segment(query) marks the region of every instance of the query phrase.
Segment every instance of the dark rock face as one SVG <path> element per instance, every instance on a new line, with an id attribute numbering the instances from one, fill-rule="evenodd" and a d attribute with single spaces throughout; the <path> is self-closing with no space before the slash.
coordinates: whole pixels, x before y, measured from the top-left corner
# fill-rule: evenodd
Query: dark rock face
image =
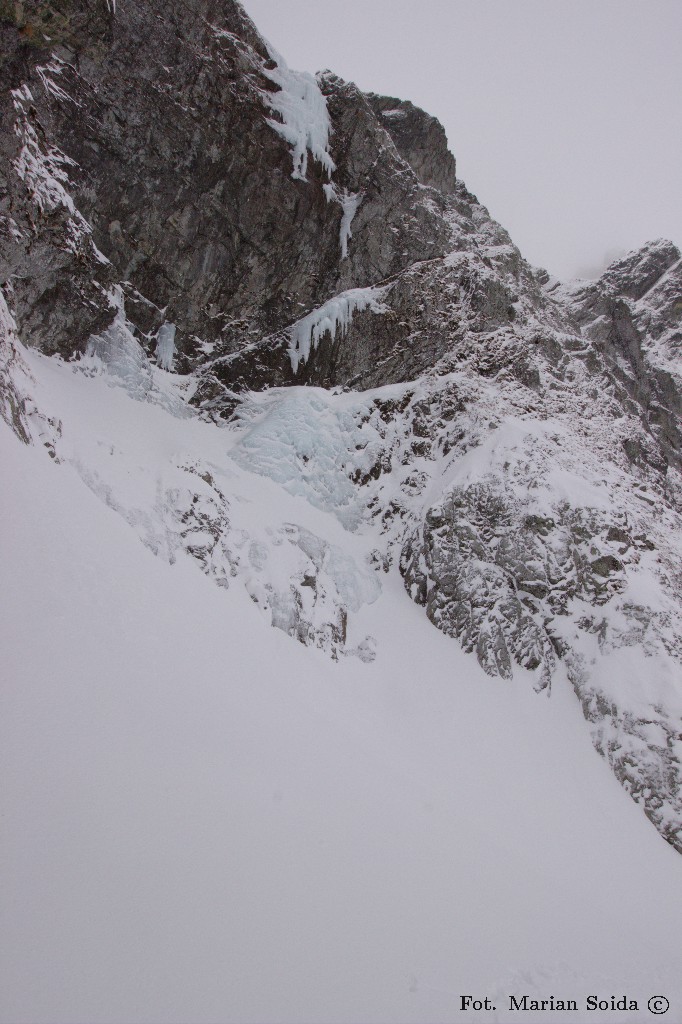
<path id="1" fill-rule="evenodd" d="M 89 265 L 82 275 L 82 323 L 73 320 L 75 293 L 60 297 L 52 279 L 30 266 L 14 283 L 22 338 L 49 351 L 77 352 L 97 324 L 86 314 L 92 300 L 87 284 L 94 276 L 105 288 L 111 278 L 125 282 L 130 317 L 142 337 L 151 338 L 165 318 L 178 326 L 177 343 L 187 369 L 202 359 L 202 345 L 230 353 L 294 320 L 301 308 L 311 308 L 346 287 L 380 281 L 418 259 L 446 251 L 447 231 L 431 199 L 423 199 L 416 176 L 400 157 L 361 92 L 329 75 L 323 82 L 334 124 L 331 152 L 339 166 L 338 185 L 362 196 L 352 230 L 356 240 L 346 260 L 339 259 L 340 208 L 322 190 L 326 177 L 320 165 L 310 160 L 308 183 L 292 179 L 290 147 L 268 125 L 263 93 L 277 90 L 266 73 L 275 63 L 238 3 L 197 3 L 175 9 L 120 0 L 113 19 L 103 0 L 97 7 L 83 6 L 60 37 L 62 56 L 52 60 L 38 47 L 23 64 L 21 77 L 32 94 L 22 102 L 22 116 L 35 136 L 44 175 L 63 173 L 66 193 L 92 229 L 92 240 L 111 263 L 111 274 Z M 36 263 L 52 263 L 55 277 L 78 276 L 63 261 L 67 242 L 55 239 L 58 218 L 67 219 L 68 202 L 56 196 L 40 242 L 52 248 Z M 3 136 L 12 142 L 2 155 L 10 168 L 18 161 L 22 139 L 15 136 L 16 112 L 9 101 L 3 112 Z M 10 172 L 5 206 L 35 218 L 21 182 Z M 43 306 L 54 311 L 49 336 L 40 327 Z M 13 246 L 4 262 L 15 267 L 20 258 Z M 154 53 L 149 48 L 149 25 L 154 24 Z M 107 19 L 103 34 L 92 11 Z"/>
<path id="2" fill-rule="evenodd" d="M 327 387 L 342 386 L 363 389 L 412 380 L 444 359 L 450 363 L 471 350 L 472 336 L 508 325 L 515 315 L 513 305 L 519 284 L 503 283 L 490 271 L 490 262 L 475 255 L 452 255 L 414 264 L 377 291 L 380 312 L 361 310 L 354 315 L 345 329 L 325 333 L 307 359 L 294 370 L 289 354 L 291 332 L 278 332 L 251 348 L 207 364 L 201 391 L 203 398 L 220 402 L 223 386 L 229 391 L 297 383 Z M 483 338 L 477 357 L 485 362 Z M 520 267 L 511 275 L 514 282 L 522 271 Z M 544 301 L 536 287 L 536 301 Z"/>
<path id="3" fill-rule="evenodd" d="M 437 120 L 409 102 L 390 97 L 368 94 L 367 99 L 391 137 L 400 155 L 411 167 L 422 184 L 435 188 L 446 194 L 454 192 L 456 183 L 456 161 L 449 150 L 444 130 Z"/>
<path id="4" fill-rule="evenodd" d="M 111 35 L 111 14 L 103 1 L 95 4 L 7 4 L 1 13 L 0 29 L 4 61 L 0 73 L 2 88 L 0 99 L 0 280 L 16 316 L 19 335 L 25 343 L 68 356 L 81 350 L 92 332 L 106 325 L 113 315 L 105 293 L 113 279 L 108 261 L 93 245 L 92 229 L 79 212 L 64 185 L 76 167 L 56 140 L 47 104 L 39 101 L 61 94 L 61 87 L 53 82 L 66 68 L 57 52 L 77 60 L 88 52 L 94 57 L 101 53 Z M 56 43 L 55 53 L 51 55 L 52 41 L 47 39 L 48 28 Z"/>
<path id="5" fill-rule="evenodd" d="M 264 419 L 280 410 L 278 445 L 291 384 L 327 389 L 313 412 L 334 425 L 332 466 L 310 442 L 309 406 L 300 409 L 301 450 L 294 453 L 309 495 L 343 493 L 337 516 L 348 530 L 362 526 L 377 532 L 376 566 L 399 565 L 408 592 L 437 627 L 454 638 L 492 675 L 528 674 L 532 686 L 548 694 L 557 674 L 566 674 L 581 704 L 595 745 L 667 840 L 682 850 L 682 671 L 682 371 L 682 260 L 674 244 L 659 240 L 613 264 L 598 281 L 560 285 L 529 266 L 504 231 L 460 181 L 439 122 L 406 101 L 368 94 L 327 71 L 315 79 L 291 71 L 267 46 L 235 0 L 193 0 L 176 7 L 151 0 L 43 0 L 0 4 L 0 30 L 4 59 L 0 74 L 0 413 L 22 439 L 59 453 L 59 426 L 36 409 L 20 343 L 73 360 L 87 350 L 124 378 L 145 379 L 138 399 L 164 401 L 152 387 L 151 359 L 186 376 L 192 405 L 203 417 L 243 419 L 251 393 L 272 389 Z M 272 542 L 294 567 L 286 586 L 269 580 L 269 539 L 248 537 L 234 527 L 230 495 L 204 465 L 179 467 L 180 477 L 163 495 L 162 522 L 143 538 L 152 548 L 170 535 L 220 587 L 237 577 L 248 579 L 252 598 L 280 629 L 337 657 L 344 652 L 350 599 L 326 569 L 344 554 L 292 522 Z M 373 570 L 348 570 L 367 601 L 378 587 Z M 243 457 L 249 471 L 274 472 L 255 441 Z M 293 127 L 277 105 L 280 91 L 295 105 L 304 129 Z M 612 682 L 632 664 L 640 674 L 627 688 Z M 345 390 L 343 412 L 333 407 L 334 390 Z M 355 652 L 370 659 L 370 642 Z"/>
<path id="6" fill-rule="evenodd" d="M 89 0 L 85 2 L 73 0 L 0 0 L 0 22 L 3 34 L 3 64 L 6 72 L 13 67 L 17 73 L 22 64 L 26 67 L 39 59 L 40 52 L 49 54 L 60 49 L 69 56 L 88 50 L 93 54 L 103 51 L 110 41 L 114 7 L 105 0 Z"/>

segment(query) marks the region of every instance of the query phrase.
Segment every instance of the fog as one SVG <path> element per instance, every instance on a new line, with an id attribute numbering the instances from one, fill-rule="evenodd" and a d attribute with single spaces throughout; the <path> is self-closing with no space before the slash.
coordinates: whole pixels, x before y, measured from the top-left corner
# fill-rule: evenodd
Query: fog
<path id="1" fill-rule="evenodd" d="M 682 245 L 682 215 L 678 190 L 682 152 L 682 62 L 678 56 L 682 25 L 682 6 L 675 0 L 654 0 L 646 4 L 624 0 L 560 0 L 551 4 L 536 0 L 479 3 L 467 0 L 313 0 L 244 0 L 244 6 L 266 38 L 298 69 L 314 71 L 327 67 L 364 89 L 408 99 L 437 116 L 444 125 L 462 179 L 510 233 L 528 260 L 563 278 L 594 275 L 613 257 L 662 235 Z"/>

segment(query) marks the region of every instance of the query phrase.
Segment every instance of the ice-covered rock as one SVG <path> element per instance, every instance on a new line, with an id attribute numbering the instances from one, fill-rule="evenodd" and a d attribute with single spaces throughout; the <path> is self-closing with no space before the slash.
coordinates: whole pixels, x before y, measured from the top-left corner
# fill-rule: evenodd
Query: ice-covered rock
<path id="1" fill-rule="evenodd" d="M 339 333 L 342 339 L 347 332 L 355 312 L 361 312 L 367 309 L 374 313 L 387 313 L 387 308 L 382 302 L 386 289 L 378 288 L 353 289 L 336 296 L 291 327 L 289 331 L 290 338 L 289 351 L 293 372 L 296 373 L 300 364 L 308 361 L 312 350 L 316 349 L 321 339 L 327 334 L 333 343 Z"/>
<path id="2" fill-rule="evenodd" d="M 325 99 L 314 76 L 307 72 L 300 72 L 290 69 L 282 56 L 270 47 L 270 54 L 275 64 L 274 69 L 264 68 L 264 74 L 278 87 L 276 91 L 264 93 L 264 99 L 269 108 L 277 113 L 281 120 L 268 119 L 268 123 L 275 132 L 287 141 L 292 148 L 293 178 L 307 181 L 308 153 L 321 165 L 329 179 L 336 167 L 329 151 L 330 136 L 332 129 Z"/>
<path id="3" fill-rule="evenodd" d="M 156 356 L 157 364 L 163 369 L 169 371 L 173 369 L 173 363 L 175 351 L 175 338 L 176 328 L 174 324 L 164 323 L 159 329 L 156 346 Z"/>
<path id="4" fill-rule="evenodd" d="M 341 206 L 342 214 L 339 232 L 339 238 L 341 253 L 341 259 L 346 259 L 348 254 L 348 243 L 352 235 L 351 227 L 353 220 L 362 201 L 362 193 L 354 193 L 344 189 L 339 190 L 332 184 L 325 184 L 323 189 L 328 202 L 335 201 Z"/>

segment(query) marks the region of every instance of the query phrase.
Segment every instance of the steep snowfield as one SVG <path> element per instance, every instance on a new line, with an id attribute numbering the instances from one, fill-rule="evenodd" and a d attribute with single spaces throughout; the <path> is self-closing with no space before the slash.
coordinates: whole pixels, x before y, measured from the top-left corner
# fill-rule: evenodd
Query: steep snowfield
<path id="1" fill-rule="evenodd" d="M 150 385 L 168 400 L 139 401 L 136 380 L 95 375 L 31 354 L 38 407 L 63 421 L 55 465 L 43 449 L 25 446 L 0 422 L 2 456 L 3 675 L 0 756 L 2 776 L 3 1021 L 464 1021 L 459 995 L 493 995 L 498 1009 L 475 1019 L 508 1021 L 507 996 L 514 992 L 536 998 L 630 997 L 639 1001 L 641 1013 L 588 1013 L 589 1021 L 645 1021 L 647 997 L 664 993 L 672 1002 L 671 1021 L 682 1016 L 682 860 L 657 834 L 593 750 L 575 697 L 559 670 L 550 699 L 535 694 L 520 668 L 509 681 L 489 677 L 411 603 L 397 572 L 374 574 L 367 568 L 373 535 L 346 532 L 334 514 L 247 467 L 249 425 L 236 431 L 178 416 L 171 378 L 155 368 Z M 337 663 L 266 626 L 256 584 L 273 585 L 265 565 L 288 523 L 327 544 L 318 575 L 329 588 L 347 578 L 327 552 L 333 547 L 348 559 L 364 603 L 357 642 L 368 632 L 377 642 L 374 662 L 343 656 Z M 184 473 L 199 481 L 207 471 L 235 536 L 244 529 L 263 545 L 252 558 L 238 548 L 228 589 L 196 570 L 197 552 L 167 513 Z M 360 581 L 381 579 L 381 594 Z M 553 1021 L 585 1016 L 556 1013 Z"/>

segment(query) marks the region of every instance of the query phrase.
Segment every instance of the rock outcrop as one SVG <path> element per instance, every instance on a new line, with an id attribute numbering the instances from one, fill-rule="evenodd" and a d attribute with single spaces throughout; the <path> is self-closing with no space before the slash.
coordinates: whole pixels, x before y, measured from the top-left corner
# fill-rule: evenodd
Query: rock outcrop
<path id="1" fill-rule="evenodd" d="M 368 93 L 367 99 L 392 138 L 400 155 L 410 166 L 422 184 L 432 187 L 446 194 L 455 192 L 456 187 L 456 160 L 449 150 L 445 133 L 439 121 L 408 101 Z"/>

